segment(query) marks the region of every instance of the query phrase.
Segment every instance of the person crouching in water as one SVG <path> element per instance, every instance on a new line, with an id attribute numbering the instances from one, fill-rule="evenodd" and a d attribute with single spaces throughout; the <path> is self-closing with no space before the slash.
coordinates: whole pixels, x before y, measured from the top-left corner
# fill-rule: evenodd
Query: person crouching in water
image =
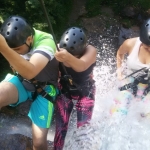
<path id="1" fill-rule="evenodd" d="M 60 51 L 55 52 L 55 58 L 60 62 L 60 71 L 61 75 L 60 80 L 60 89 L 61 93 L 57 100 L 56 105 L 56 131 L 54 141 L 54 150 L 62 150 L 64 145 L 64 142 L 68 127 L 69 118 L 73 108 L 73 102 L 75 99 L 76 103 L 75 105 L 77 112 L 77 127 L 78 127 L 82 126 L 90 121 L 91 118 L 94 105 L 95 95 L 95 83 L 93 79 L 93 69 L 96 64 L 96 60 L 97 50 L 94 46 L 90 45 L 87 44 L 87 41 L 86 36 L 84 32 L 81 28 L 75 27 L 71 27 L 65 31 L 61 38 L 59 45 Z"/>

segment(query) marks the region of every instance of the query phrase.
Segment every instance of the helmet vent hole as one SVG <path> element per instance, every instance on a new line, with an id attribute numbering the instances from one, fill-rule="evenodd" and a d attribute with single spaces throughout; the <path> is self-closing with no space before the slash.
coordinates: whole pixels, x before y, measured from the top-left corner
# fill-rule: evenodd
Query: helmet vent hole
<path id="1" fill-rule="evenodd" d="M 10 26 L 10 23 L 6 24 L 9 26 Z"/>
<path id="2" fill-rule="evenodd" d="M 18 30 L 18 28 L 16 27 L 13 29 Z"/>
<path id="3" fill-rule="evenodd" d="M 16 18 L 16 21 L 18 21 L 18 18 Z"/>
<path id="4" fill-rule="evenodd" d="M 69 41 L 68 37 L 66 40 L 67 41 Z"/>
<path id="5" fill-rule="evenodd" d="M 81 41 L 83 41 L 83 38 L 80 38 Z"/>
<path id="6" fill-rule="evenodd" d="M 72 42 L 75 44 L 76 44 L 76 41 Z"/>
<path id="7" fill-rule="evenodd" d="M 7 35 L 11 34 L 9 33 L 11 32 L 7 32 Z"/>
<path id="8" fill-rule="evenodd" d="M 68 34 L 68 31 L 65 33 Z"/>
<path id="9" fill-rule="evenodd" d="M 74 36 L 77 34 L 73 33 Z"/>
<path id="10" fill-rule="evenodd" d="M 82 32 L 82 30 L 79 31 Z"/>
<path id="11" fill-rule="evenodd" d="M 64 49 L 66 46 L 66 44 L 63 44 Z"/>
<path id="12" fill-rule="evenodd" d="M 150 24 L 146 24 L 146 27 L 150 26 L 148 25 Z"/>

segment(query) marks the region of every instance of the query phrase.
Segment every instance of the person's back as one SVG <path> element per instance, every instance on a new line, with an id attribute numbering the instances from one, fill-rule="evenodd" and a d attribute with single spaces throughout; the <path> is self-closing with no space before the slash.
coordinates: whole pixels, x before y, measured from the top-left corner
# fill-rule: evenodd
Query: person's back
<path id="1" fill-rule="evenodd" d="M 21 56 L 23 57 L 27 60 L 29 60 L 31 56 L 35 53 L 39 53 L 50 59 L 53 58 L 52 60 L 48 62 L 46 66 L 40 71 L 38 75 L 36 75 L 34 79 L 43 83 L 43 82 L 47 82 L 57 87 L 58 82 L 58 70 L 59 72 L 58 66 L 58 62 L 55 58 L 53 53 L 50 51 L 53 51 L 51 47 L 49 47 L 50 43 L 50 39 L 52 43 L 53 44 L 53 38 L 50 34 L 34 29 L 35 32 L 34 37 L 32 48 L 27 54 Z M 55 48 L 55 45 L 54 46 Z"/>

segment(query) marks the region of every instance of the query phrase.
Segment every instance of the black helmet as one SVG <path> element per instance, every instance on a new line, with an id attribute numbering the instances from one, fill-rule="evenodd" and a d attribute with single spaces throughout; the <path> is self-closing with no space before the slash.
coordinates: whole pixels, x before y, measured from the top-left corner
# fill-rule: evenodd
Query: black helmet
<path id="1" fill-rule="evenodd" d="M 6 39 L 7 43 L 9 46 L 9 47 L 13 48 L 18 47 L 26 43 L 27 37 L 34 34 L 34 31 L 32 27 L 27 23 L 25 19 L 19 16 L 12 16 L 5 20 L 1 27 L 0 32 L 4 37 Z"/>
<path id="2" fill-rule="evenodd" d="M 70 53 L 73 55 L 82 55 L 84 53 L 86 45 L 87 39 L 86 41 L 86 36 L 84 32 L 81 28 L 76 27 L 72 27 L 68 29 L 63 33 L 63 34 L 60 41 L 59 46 L 60 48 L 64 48 Z"/>
<path id="3" fill-rule="evenodd" d="M 141 42 L 149 46 L 150 44 L 150 19 L 146 20 L 142 25 L 140 31 L 140 38 Z"/>

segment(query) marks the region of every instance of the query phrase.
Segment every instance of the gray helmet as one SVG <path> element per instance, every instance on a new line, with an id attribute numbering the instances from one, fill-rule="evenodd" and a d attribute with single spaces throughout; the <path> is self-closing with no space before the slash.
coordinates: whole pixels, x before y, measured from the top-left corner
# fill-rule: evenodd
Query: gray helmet
<path id="1" fill-rule="evenodd" d="M 60 48 L 64 48 L 70 53 L 73 55 L 82 55 L 84 53 L 86 45 L 87 42 L 85 33 L 84 32 L 81 28 L 76 27 L 72 27 L 68 29 L 63 33 L 63 34 L 60 41 L 59 46 Z"/>
<path id="2" fill-rule="evenodd" d="M 34 31 L 32 27 L 27 23 L 25 19 L 19 16 L 13 16 L 9 17 L 9 18 L 5 20 L 0 29 L 0 33 L 3 35 L 6 40 L 6 41 L 9 46 L 9 47 L 13 48 L 18 47 L 26 43 L 27 37 L 33 35 L 34 33 Z"/>
<path id="3" fill-rule="evenodd" d="M 150 46 L 150 19 L 148 19 L 145 21 L 144 22 L 141 27 L 140 30 L 140 38 L 141 42 L 149 46 Z"/>

